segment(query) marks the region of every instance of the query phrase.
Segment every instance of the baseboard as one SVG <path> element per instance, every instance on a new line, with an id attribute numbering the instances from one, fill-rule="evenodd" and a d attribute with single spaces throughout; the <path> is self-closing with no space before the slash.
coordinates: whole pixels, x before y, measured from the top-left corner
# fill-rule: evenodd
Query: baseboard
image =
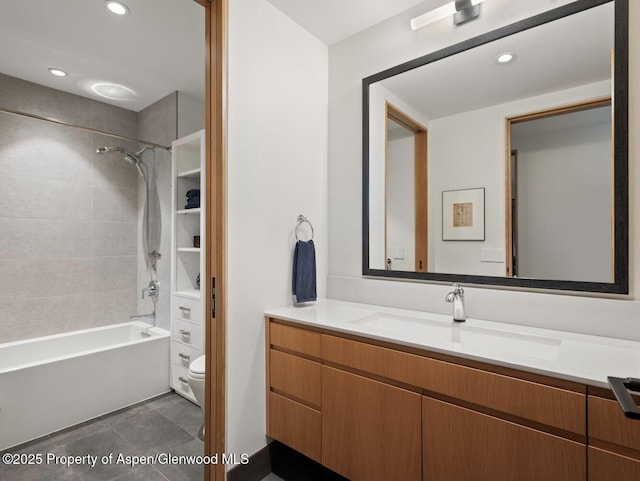
<path id="1" fill-rule="evenodd" d="M 260 481 L 272 472 L 270 451 L 269 444 L 249 457 L 249 463 L 242 465 L 238 465 L 234 467 L 227 472 L 227 481 Z"/>
<path id="2" fill-rule="evenodd" d="M 349 481 L 343 477 L 333 472 L 311 459 L 277 441 L 272 441 L 271 443 L 250 457 L 248 464 L 235 466 L 227 474 L 227 481 L 260 481 L 271 472 L 285 481 Z"/>

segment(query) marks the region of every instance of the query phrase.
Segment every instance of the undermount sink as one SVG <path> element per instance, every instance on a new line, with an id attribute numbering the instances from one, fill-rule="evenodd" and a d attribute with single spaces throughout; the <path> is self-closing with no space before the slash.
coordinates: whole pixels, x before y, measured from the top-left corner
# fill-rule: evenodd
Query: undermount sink
<path id="1" fill-rule="evenodd" d="M 353 321 L 352 324 L 359 326 L 370 331 L 377 331 L 381 333 L 392 333 L 405 339 L 433 343 L 434 347 L 442 346 L 457 351 L 463 351 L 471 354 L 486 355 L 491 357 L 508 355 L 548 360 L 553 360 L 557 358 L 561 343 L 560 339 L 507 331 L 490 329 L 451 321 L 379 313 Z"/>

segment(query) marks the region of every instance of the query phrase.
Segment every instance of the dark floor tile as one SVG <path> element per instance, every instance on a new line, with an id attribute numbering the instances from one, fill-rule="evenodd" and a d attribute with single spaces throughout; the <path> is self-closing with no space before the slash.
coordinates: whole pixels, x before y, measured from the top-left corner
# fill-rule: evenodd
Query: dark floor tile
<path id="1" fill-rule="evenodd" d="M 34 464 L 16 464 L 8 465 L 0 462 L 0 480 L 15 481 L 31 481 L 36 480 L 59 481 L 83 481 L 77 474 L 72 467 L 68 467 L 60 462 L 60 456 L 65 454 L 64 449 L 54 445 L 48 437 L 46 437 L 21 449 L 9 450 L 8 452 L 30 456 L 31 457 L 21 460 L 24 463 L 27 461 Z"/>
<path id="2" fill-rule="evenodd" d="M 139 414 L 128 418 L 112 425 L 113 429 L 118 433 L 130 444 L 133 449 L 131 454 L 138 455 L 148 455 L 168 452 L 173 447 L 193 440 L 192 436 L 179 426 L 158 413 L 154 409 L 146 408 L 149 410 Z"/>
<path id="3" fill-rule="evenodd" d="M 167 479 L 157 470 L 152 466 L 143 466 L 131 469 L 128 473 L 123 476 L 118 478 L 113 481 L 167 481 Z"/>
<path id="4" fill-rule="evenodd" d="M 155 466 L 169 481 L 202 481 L 204 478 L 204 465 L 185 462 L 180 464 L 170 464 Z M 171 454 L 177 456 L 202 456 L 204 452 L 204 444 L 198 440 L 192 440 L 192 441 L 182 444 L 171 449 Z"/>
<path id="5" fill-rule="evenodd" d="M 152 412 L 152 409 L 145 404 L 146 403 L 136 404 L 136 405 L 121 409 L 105 415 L 100 418 L 104 422 L 112 426 L 118 424 L 131 418 L 143 414 Z"/>
<path id="6" fill-rule="evenodd" d="M 50 442 L 56 445 L 66 444 L 76 439 L 84 437 L 105 430 L 109 428 L 108 424 L 99 418 L 97 418 L 71 427 L 57 432 L 50 435 Z"/>
<path id="7" fill-rule="evenodd" d="M 119 454 L 128 455 L 132 455 L 132 448 L 126 442 L 117 432 L 110 428 L 106 428 L 98 432 L 74 439 L 61 446 L 64 450 L 66 455 L 71 456 L 82 456 L 89 455 L 98 456 L 98 461 L 93 467 L 86 464 L 78 465 L 73 468 L 82 481 L 112 481 L 128 473 L 132 468 L 125 464 L 116 462 Z M 102 462 L 101 457 L 113 455 L 110 462 Z"/>
<path id="8" fill-rule="evenodd" d="M 52 481 L 84 481 L 73 469 L 61 465 L 49 464 L 25 466 L 8 466 L 0 463 L 0 479 L 4 481 L 37 481 L 41 480 Z"/>
<path id="9" fill-rule="evenodd" d="M 262 481 L 284 481 L 283 479 L 272 473 L 270 474 L 261 480 Z"/>
<path id="10" fill-rule="evenodd" d="M 180 426 L 195 438 L 198 438 L 198 433 L 204 422 L 204 413 L 200 407 L 184 398 L 175 394 L 164 396 L 154 399 L 145 405 L 159 412 L 172 421 Z"/>

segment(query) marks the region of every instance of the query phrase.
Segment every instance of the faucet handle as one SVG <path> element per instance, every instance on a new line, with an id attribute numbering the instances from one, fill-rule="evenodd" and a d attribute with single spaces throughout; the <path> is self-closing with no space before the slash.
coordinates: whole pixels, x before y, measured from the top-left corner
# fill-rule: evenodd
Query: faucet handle
<path id="1" fill-rule="evenodd" d="M 464 294 L 464 290 L 461 286 L 460 284 L 455 283 L 453 286 L 453 292 L 456 294 L 462 295 Z"/>

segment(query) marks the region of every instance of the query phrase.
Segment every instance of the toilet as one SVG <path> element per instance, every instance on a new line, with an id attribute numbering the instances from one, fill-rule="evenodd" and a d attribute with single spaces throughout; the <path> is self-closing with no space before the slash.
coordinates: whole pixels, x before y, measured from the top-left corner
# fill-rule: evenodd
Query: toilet
<path id="1" fill-rule="evenodd" d="M 188 383 L 196 399 L 197 403 L 202 409 L 204 412 L 205 392 L 205 356 L 203 355 L 191 362 L 188 373 Z"/>

